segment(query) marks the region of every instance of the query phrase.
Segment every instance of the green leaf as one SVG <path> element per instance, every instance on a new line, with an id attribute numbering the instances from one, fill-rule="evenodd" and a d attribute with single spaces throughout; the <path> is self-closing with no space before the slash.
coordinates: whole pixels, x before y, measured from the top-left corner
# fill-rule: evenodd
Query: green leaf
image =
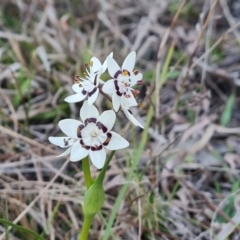
<path id="1" fill-rule="evenodd" d="M 233 92 L 228 99 L 226 103 L 226 105 L 221 117 L 221 124 L 222 126 L 226 126 L 228 125 L 230 121 L 232 116 L 233 108 L 235 100 L 235 95 Z"/>
<path id="2" fill-rule="evenodd" d="M 35 232 L 31 230 L 20 226 L 15 224 L 10 221 L 3 219 L 0 218 L 0 223 L 2 223 L 12 227 L 23 233 L 23 232 L 26 233 L 31 234 L 29 235 L 35 236 L 37 240 L 45 240 L 44 238 L 39 235 Z"/>

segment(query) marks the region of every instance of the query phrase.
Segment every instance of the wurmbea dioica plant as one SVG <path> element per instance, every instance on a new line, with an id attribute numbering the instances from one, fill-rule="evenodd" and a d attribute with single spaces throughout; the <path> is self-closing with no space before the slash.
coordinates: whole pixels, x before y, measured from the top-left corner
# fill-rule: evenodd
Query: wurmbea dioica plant
<path id="1" fill-rule="evenodd" d="M 68 119 L 60 120 L 59 127 L 65 135 L 60 137 L 49 137 L 50 142 L 62 148 L 68 148 L 58 157 L 70 154 L 70 161 L 74 162 L 82 160 L 82 163 L 87 190 L 84 199 L 83 209 L 84 217 L 84 221 L 79 240 L 86 240 L 87 238 L 91 223 L 95 215 L 101 208 L 105 199 L 105 194 L 103 188 L 103 181 L 106 170 L 113 156 L 115 150 L 122 149 L 129 146 L 129 142 L 117 133 L 112 131 L 116 118 L 116 113 L 121 109 L 129 120 L 135 125 L 143 128 L 142 124 L 133 116 L 130 107 L 137 106 L 138 104 L 134 96 L 140 92 L 132 87 L 136 85 L 141 85 L 143 75 L 134 69 L 136 57 L 136 52 L 131 52 L 124 61 L 121 68 L 119 66 L 113 58 L 112 53 L 107 57 L 103 64 L 95 57 L 91 57 L 89 67 L 84 74 L 83 79 L 77 76 L 72 87 L 75 94 L 68 97 L 64 100 L 70 103 L 82 101 L 87 98 L 84 102 L 80 111 L 80 120 Z M 101 115 L 93 104 L 96 100 L 99 92 L 112 101 L 113 110 L 104 111 Z M 96 178 L 92 180 L 90 172 L 88 156 L 95 167 L 102 170 Z M 105 82 L 100 79 L 101 75 L 107 70 L 112 78 Z M 112 152 L 106 161 L 107 150 L 111 150 Z"/>

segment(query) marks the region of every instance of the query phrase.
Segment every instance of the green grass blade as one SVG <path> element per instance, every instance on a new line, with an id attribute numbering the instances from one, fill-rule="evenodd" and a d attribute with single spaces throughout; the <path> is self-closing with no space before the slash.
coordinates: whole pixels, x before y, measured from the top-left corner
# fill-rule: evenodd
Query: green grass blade
<path id="1" fill-rule="evenodd" d="M 226 103 L 226 105 L 221 117 L 221 125 L 223 126 L 227 126 L 231 120 L 233 110 L 235 99 L 235 95 L 233 92 L 229 97 Z"/>
<path id="2" fill-rule="evenodd" d="M 0 218 L 0 223 L 2 223 L 12 227 L 20 231 L 21 232 L 27 233 L 31 235 L 36 237 L 37 240 L 45 240 L 44 238 L 39 235 L 35 232 L 31 230 L 20 226 L 15 224 L 10 221 L 3 219 Z"/>
<path id="3" fill-rule="evenodd" d="M 142 136 L 138 149 L 135 149 L 134 154 L 133 163 L 126 179 L 126 184 L 122 187 L 112 210 L 107 224 L 105 234 L 104 232 L 103 240 L 108 240 L 111 233 L 111 228 L 115 219 L 116 215 L 121 203 L 128 188 L 129 182 L 132 178 L 134 174 L 134 170 L 135 170 L 138 164 L 143 151 L 148 139 L 148 130 L 153 114 L 153 109 L 152 105 L 149 109 L 146 122 L 145 128 L 143 132 Z"/>

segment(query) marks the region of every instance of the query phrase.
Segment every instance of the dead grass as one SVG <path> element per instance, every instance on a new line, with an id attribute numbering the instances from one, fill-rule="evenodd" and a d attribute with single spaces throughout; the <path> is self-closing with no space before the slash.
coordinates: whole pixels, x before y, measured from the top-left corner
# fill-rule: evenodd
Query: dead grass
<path id="1" fill-rule="evenodd" d="M 59 149 L 54 149 L 47 139 L 49 135 L 58 135 L 59 131 L 57 124 L 59 120 L 67 117 L 78 118 L 80 104 L 68 104 L 63 101 L 66 96 L 72 94 L 71 87 L 75 75 L 81 74 L 85 64 L 93 54 L 103 60 L 112 50 L 117 61 L 121 62 L 131 49 L 137 51 L 137 63 L 139 70 L 144 73 L 144 85 L 138 99 L 145 106 L 135 110 L 135 114 L 141 122 L 149 122 L 145 132 L 130 125 L 120 113 L 115 130 L 121 132 L 131 143 L 130 150 L 118 152 L 112 161 L 105 180 L 107 199 L 101 213 L 96 218 L 92 226 L 90 239 L 181 239 L 185 240 L 220 239 L 239 239 L 239 227 L 232 228 L 234 224 L 239 222 L 239 194 L 235 192 L 240 188 L 240 137 L 240 113 L 239 109 L 240 63 L 240 7 L 238 1 L 217 0 L 201 1 L 155 1 L 151 0 L 117 1 L 73 1 L 12 0 L 2 2 L 0 9 L 1 18 L 0 27 L 0 208 L 0 217 L 35 231 L 50 240 L 77 239 L 77 235 L 82 225 L 82 214 L 81 205 L 85 189 L 81 163 L 71 163 L 62 158 L 56 159 Z M 6 231 L 7 227 L 0 224 L 0 239 L 35 239 L 14 229 Z M 106 99 L 99 98 L 96 104 L 102 110 L 112 107 Z M 92 174 L 96 175 L 98 171 L 92 167 Z"/>

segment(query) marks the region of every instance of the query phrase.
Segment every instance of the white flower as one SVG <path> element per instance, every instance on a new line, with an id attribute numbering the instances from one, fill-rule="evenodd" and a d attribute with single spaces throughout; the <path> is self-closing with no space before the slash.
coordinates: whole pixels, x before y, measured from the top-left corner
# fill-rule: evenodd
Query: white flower
<path id="1" fill-rule="evenodd" d="M 131 99 L 126 98 L 122 98 L 121 104 L 121 108 L 124 113 L 129 120 L 136 126 L 138 126 L 142 128 L 144 128 L 142 124 L 133 116 L 131 111 L 130 108 L 132 106 L 136 106 L 134 101 Z"/>
<path id="2" fill-rule="evenodd" d="M 86 72 L 85 74 L 86 76 L 82 78 L 78 77 L 75 78 L 75 82 L 72 87 L 73 90 L 76 94 L 69 96 L 65 99 L 65 101 L 70 103 L 77 102 L 81 101 L 88 97 L 88 102 L 89 104 L 93 104 L 96 100 L 99 92 L 99 83 L 104 83 L 100 78 L 101 74 L 105 72 L 107 68 L 107 59 L 105 60 L 103 64 L 102 65 L 98 58 L 94 57 L 90 58 L 89 71 L 86 67 Z M 112 58 L 113 54 L 112 52 L 108 57 Z"/>
<path id="3" fill-rule="evenodd" d="M 59 126 L 63 133 L 67 134 L 67 137 L 49 137 L 49 141 L 54 144 L 63 148 L 70 147 L 64 152 L 59 156 L 64 156 L 70 153 L 70 160 L 74 162 L 82 159 L 89 155 L 93 165 L 99 169 L 103 167 L 106 159 L 106 149 L 111 150 L 116 150 L 125 148 L 129 146 L 129 142 L 115 132 L 111 131 L 116 119 L 116 113 L 112 110 L 104 111 L 99 117 L 99 113 L 96 107 L 92 105 L 89 105 L 87 101 L 85 101 L 80 111 L 80 115 L 82 122 L 77 120 L 69 119 L 62 120 L 59 122 Z"/>
<path id="4" fill-rule="evenodd" d="M 119 67 L 119 66 L 113 58 L 108 57 L 107 60 L 108 67 L 108 71 L 110 75 L 113 79 L 109 80 L 104 84 L 102 89 L 105 93 L 109 94 L 112 98 L 113 107 L 115 111 L 119 110 L 121 104 L 122 98 L 132 98 L 135 103 L 137 106 L 137 103 L 134 97 L 132 92 L 137 91 L 132 88 L 132 87 L 137 84 L 141 84 L 142 83 L 141 78 L 142 80 L 143 75 L 137 71 L 133 71 L 135 65 L 136 53 L 136 52 L 132 51 L 126 58 L 123 63 L 122 68 Z"/>

